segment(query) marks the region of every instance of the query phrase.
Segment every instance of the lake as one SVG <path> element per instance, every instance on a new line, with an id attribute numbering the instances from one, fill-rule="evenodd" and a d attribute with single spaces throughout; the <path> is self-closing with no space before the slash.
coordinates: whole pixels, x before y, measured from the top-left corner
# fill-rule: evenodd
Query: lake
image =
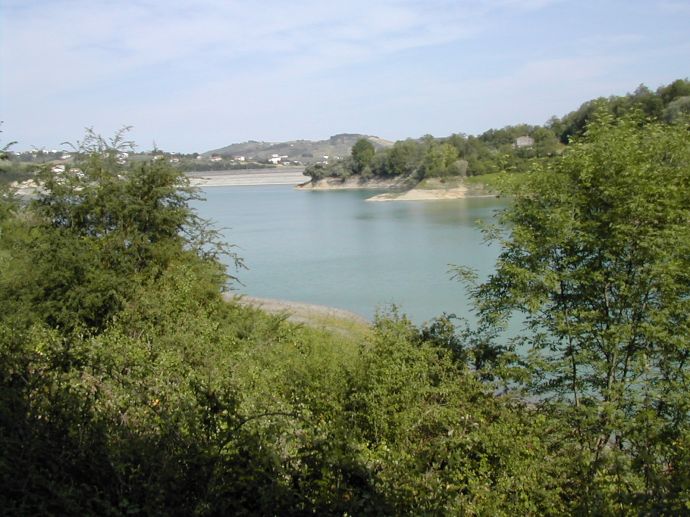
<path id="1" fill-rule="evenodd" d="M 366 198 L 377 193 L 369 191 L 301 191 L 287 185 L 276 186 L 210 187 L 203 190 L 206 201 L 193 203 L 201 216 L 214 221 L 221 228 L 226 241 L 237 246 L 236 250 L 250 269 L 237 271 L 237 275 L 244 285 L 236 285 L 237 292 L 259 297 L 283 299 L 331 306 L 349 310 L 372 320 L 376 310 L 395 304 L 417 324 L 445 312 L 465 316 L 470 314 L 466 294 L 461 284 L 452 280 L 449 270 L 451 264 L 472 266 L 486 277 L 493 269 L 499 248 L 486 245 L 477 225 L 478 221 L 491 221 L 497 209 L 505 207 L 505 201 L 492 198 L 474 198 L 448 201 L 366 202 Z"/>

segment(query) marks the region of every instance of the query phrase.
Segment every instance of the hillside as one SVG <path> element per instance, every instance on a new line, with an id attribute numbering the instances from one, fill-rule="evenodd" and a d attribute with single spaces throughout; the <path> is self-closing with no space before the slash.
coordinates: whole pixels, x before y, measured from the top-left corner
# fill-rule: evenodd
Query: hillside
<path id="1" fill-rule="evenodd" d="M 285 161 L 298 162 L 309 164 L 326 161 L 330 158 L 349 156 L 353 145 L 359 138 L 366 138 L 378 149 L 391 147 L 394 143 L 375 136 L 345 133 L 332 136 L 328 139 L 319 141 L 299 140 L 284 142 L 263 142 L 251 141 L 233 144 L 203 153 L 205 156 L 218 155 L 225 157 L 236 156 L 244 156 L 247 160 L 262 161 L 268 160 L 275 155 L 283 157 Z"/>

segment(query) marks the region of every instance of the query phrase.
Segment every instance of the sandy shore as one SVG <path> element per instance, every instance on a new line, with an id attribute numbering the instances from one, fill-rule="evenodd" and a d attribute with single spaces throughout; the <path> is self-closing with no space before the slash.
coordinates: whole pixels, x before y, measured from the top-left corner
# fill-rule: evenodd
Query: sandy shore
<path id="1" fill-rule="evenodd" d="M 191 186 L 203 188 L 210 187 L 237 186 L 284 185 L 297 185 L 308 182 L 310 178 L 303 175 L 304 167 L 279 167 L 281 168 L 246 170 L 191 172 L 187 173 Z M 13 182 L 11 185 L 19 196 L 29 197 L 34 195 L 39 188 L 35 180 L 31 179 L 20 182 Z"/>
<path id="2" fill-rule="evenodd" d="M 299 186 L 300 189 L 309 190 L 350 190 L 403 189 L 405 185 L 400 180 L 394 179 L 371 179 L 362 181 L 357 177 L 353 177 L 343 180 L 336 178 L 326 178 L 313 182 L 306 183 Z"/>
<path id="3" fill-rule="evenodd" d="M 298 185 L 307 182 L 310 178 L 303 175 L 304 167 L 286 167 L 284 168 L 248 170 L 215 171 L 195 172 L 186 173 L 192 186 L 204 188 L 209 187 L 240 186 L 281 185 Z"/>
<path id="4" fill-rule="evenodd" d="M 379 202 L 392 201 L 418 201 L 447 200 L 460 199 L 468 197 L 468 188 L 464 186 L 445 189 L 414 189 L 401 193 L 388 193 L 377 195 L 367 199 L 367 201 Z"/>
<path id="5" fill-rule="evenodd" d="M 325 178 L 314 183 L 310 182 L 299 186 L 298 188 L 308 190 L 338 190 L 375 189 L 390 190 L 388 192 L 372 196 L 366 200 L 376 202 L 399 201 L 421 201 L 454 200 L 472 197 L 495 197 L 494 194 L 487 193 L 484 189 L 468 186 L 461 180 L 456 180 L 449 183 L 435 178 L 424 180 L 422 189 L 417 187 L 410 189 L 409 184 L 399 179 L 370 179 L 362 182 L 359 177 L 351 177 L 344 181 L 337 178 Z"/>
<path id="6" fill-rule="evenodd" d="M 269 313 L 276 314 L 285 313 L 289 315 L 288 319 L 293 322 L 306 323 L 312 323 L 319 320 L 332 319 L 342 320 L 368 326 L 369 322 L 362 316 L 346 310 L 325 306 L 300 302 L 285 300 L 263 298 L 228 293 L 223 296 L 227 301 L 236 301 L 243 304 L 259 308 Z"/>

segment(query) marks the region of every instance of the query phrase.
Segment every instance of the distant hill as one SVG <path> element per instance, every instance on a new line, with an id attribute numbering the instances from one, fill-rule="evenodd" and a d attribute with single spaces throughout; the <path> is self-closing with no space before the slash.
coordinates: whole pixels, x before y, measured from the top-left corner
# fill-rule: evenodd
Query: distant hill
<path id="1" fill-rule="evenodd" d="M 246 160 L 265 161 L 276 155 L 280 157 L 286 157 L 286 161 L 309 164 L 342 158 L 350 155 L 352 147 L 358 139 L 365 138 L 372 142 L 377 149 L 386 148 L 392 146 L 393 142 L 374 136 L 344 133 L 332 136 L 328 139 L 319 141 L 299 140 L 284 142 L 263 142 L 251 141 L 233 144 L 203 153 L 204 156 L 216 155 L 228 157 L 244 156 Z"/>

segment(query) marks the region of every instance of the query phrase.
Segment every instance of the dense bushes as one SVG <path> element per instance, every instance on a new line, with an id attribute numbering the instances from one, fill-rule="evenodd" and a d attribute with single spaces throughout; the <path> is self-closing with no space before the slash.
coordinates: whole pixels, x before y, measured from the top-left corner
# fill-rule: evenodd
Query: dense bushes
<path id="1" fill-rule="evenodd" d="M 631 117 L 618 123 L 603 119 L 550 170 L 531 176 L 506 216 L 510 224 L 496 275 L 475 290 L 486 328 L 458 330 L 446 315 L 419 329 L 393 311 L 359 334 L 334 334 L 222 300 L 225 280 L 211 232 L 186 205 L 194 195 L 180 174 L 162 162 L 122 167 L 102 148 L 81 165 L 84 176 L 45 180 L 45 192 L 26 204 L 4 200 L 0 216 L 0 444 L 0 507 L 6 514 L 297 515 L 441 515 L 680 514 L 687 512 L 690 433 L 688 429 L 687 208 L 688 147 L 684 128 L 647 124 Z M 528 311 L 530 355 L 493 341 L 499 315 L 516 307 Z M 631 375 L 624 384 L 601 380 L 609 373 Z M 393 150 L 413 158 L 416 147 L 405 144 Z M 576 359 L 579 377 L 568 383 L 571 359 Z M 364 167 L 377 167 L 377 154 Z"/>

